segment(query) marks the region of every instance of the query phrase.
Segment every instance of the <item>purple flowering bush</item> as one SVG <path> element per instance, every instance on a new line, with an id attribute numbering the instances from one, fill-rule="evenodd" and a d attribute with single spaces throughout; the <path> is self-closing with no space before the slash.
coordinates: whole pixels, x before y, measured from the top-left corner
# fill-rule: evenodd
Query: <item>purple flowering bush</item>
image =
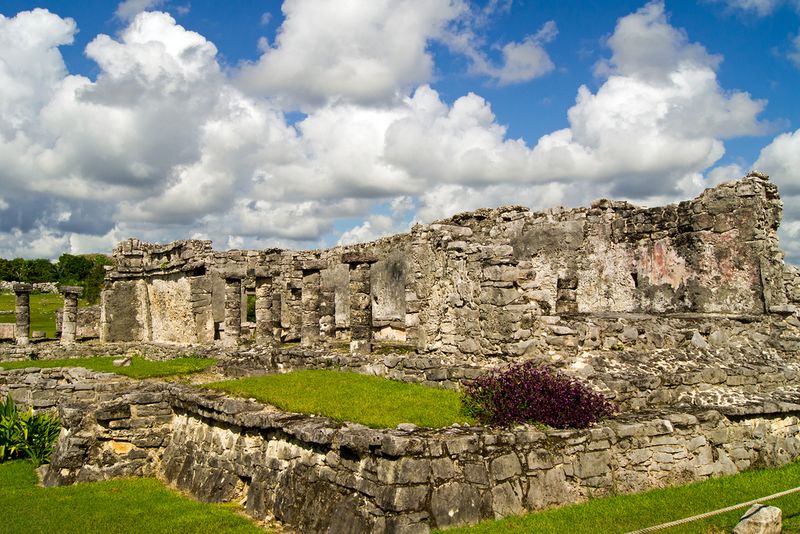
<path id="1" fill-rule="evenodd" d="M 574 379 L 529 361 L 499 370 L 495 370 L 465 386 L 462 401 L 465 412 L 485 425 L 498 426 L 508 426 L 524 423 L 541 423 L 557 428 L 584 428 L 604 417 L 612 415 L 616 412 L 616 406 L 586 385 Z"/>

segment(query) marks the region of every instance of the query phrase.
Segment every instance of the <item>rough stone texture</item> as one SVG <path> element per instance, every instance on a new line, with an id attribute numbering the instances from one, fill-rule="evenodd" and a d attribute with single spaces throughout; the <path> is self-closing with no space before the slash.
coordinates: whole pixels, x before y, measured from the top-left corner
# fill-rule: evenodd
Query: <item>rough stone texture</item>
<path id="1" fill-rule="evenodd" d="M 32 288 L 31 284 L 23 283 L 18 283 L 13 286 L 15 294 L 15 314 L 16 318 L 15 337 L 17 346 L 24 346 L 29 344 L 30 337 L 30 308 L 29 299 Z"/>
<path id="2" fill-rule="evenodd" d="M 372 334 L 372 302 L 370 286 L 370 269 L 368 263 L 350 263 L 350 281 L 349 285 L 350 303 L 350 349 L 352 353 L 362 354 L 371 352 Z"/>
<path id="3" fill-rule="evenodd" d="M 61 338 L 62 345 L 69 345 L 75 343 L 77 334 L 78 308 L 78 296 L 83 292 L 83 287 L 71 286 L 62 286 L 61 290 L 64 295 L 64 307 L 62 311 Z"/>
<path id="4" fill-rule="evenodd" d="M 755 504 L 743 515 L 740 521 L 733 530 L 733 534 L 780 534 L 782 531 L 782 510 L 773 506 L 767 506 L 760 504 Z"/>
<path id="5" fill-rule="evenodd" d="M 321 284 L 320 265 L 316 261 L 313 265 L 305 265 L 303 271 L 302 294 L 302 308 L 301 343 L 305 346 L 310 346 L 316 344 L 320 338 L 320 314 L 321 292 Z"/>
<path id="6" fill-rule="evenodd" d="M 56 294 L 59 293 L 59 288 L 58 284 L 51 282 L 35 282 L 31 284 L 31 291 L 38 293 L 52 293 Z M 20 283 L 13 281 L 0 281 L 0 291 L 14 291 L 14 285 Z"/>
<path id="7" fill-rule="evenodd" d="M 336 338 L 349 340 L 350 314 L 363 315 L 365 308 L 349 310 L 353 297 L 349 288 L 346 263 L 371 262 L 369 296 L 375 339 L 413 343 L 420 352 L 484 356 L 514 356 L 551 347 L 572 348 L 596 342 L 607 348 L 636 342 L 641 333 L 622 329 L 614 335 L 587 336 L 585 327 L 572 334 L 547 331 L 552 317 L 581 319 L 589 314 L 713 314 L 753 316 L 769 313 L 795 317 L 794 304 L 800 302 L 800 279 L 796 269 L 784 265 L 776 234 L 782 209 L 776 186 L 756 173 L 742 179 L 709 189 L 694 200 L 656 208 L 637 208 L 627 203 L 602 200 L 587 208 L 530 211 L 521 207 L 485 209 L 463 214 L 429 225 L 417 225 L 409 232 L 369 243 L 316 251 L 263 250 L 214 252 L 209 241 L 179 241 L 165 245 L 152 245 L 131 239 L 114 249 L 114 268 L 109 271 L 104 306 L 105 341 L 171 341 L 169 335 L 186 343 L 209 343 L 215 338 L 215 328 L 223 319 L 223 286 L 219 273 L 234 270 L 244 273 L 243 286 L 255 291 L 257 272 L 271 272 L 274 293 L 280 296 L 280 307 L 271 306 L 283 342 L 301 340 L 302 314 L 320 314 L 320 326 L 330 332 L 330 314 L 334 317 Z M 323 300 L 302 304 L 303 264 L 320 268 L 321 292 L 334 292 L 334 310 L 321 311 Z M 186 278 L 189 285 L 155 292 L 164 297 L 154 299 L 153 288 L 161 280 L 175 284 Z M 720 337 L 702 333 L 696 344 L 724 344 Z M 168 318 L 163 332 L 155 326 L 156 317 Z"/>
<path id="8" fill-rule="evenodd" d="M 16 327 L 15 323 L 0 323 L 0 340 L 15 340 L 15 333 Z"/>
<path id="9" fill-rule="evenodd" d="M 97 305 L 77 307 L 76 314 L 76 339 L 99 338 L 101 329 L 101 316 L 102 312 L 100 304 Z M 56 333 L 59 337 L 63 330 L 63 309 L 56 310 Z"/>
<path id="10" fill-rule="evenodd" d="M 183 385 L 140 382 L 79 369 L 30 369 L 0 372 L 0 396 L 9 392 L 22 404 L 45 410 L 58 405 L 64 427 L 44 483 L 55 485 L 133 475 L 156 475 L 207 502 L 245 500 L 247 512 L 256 517 L 273 516 L 304 532 L 394 532 L 398 524 L 417 531 L 466 523 L 618 492 L 631 492 L 741 471 L 752 465 L 782 465 L 800 456 L 800 420 L 794 415 L 729 419 L 715 411 L 630 415 L 584 430 L 540 430 L 526 425 L 507 430 L 459 427 L 434 430 L 411 427 L 375 431 L 359 425 L 338 423 L 325 418 L 283 413 L 257 403 Z"/>
<path id="11" fill-rule="evenodd" d="M 242 330 L 242 287 L 240 278 L 227 278 L 225 289 L 225 327 L 224 331 L 223 344 L 228 347 L 234 347 L 239 344 Z"/>

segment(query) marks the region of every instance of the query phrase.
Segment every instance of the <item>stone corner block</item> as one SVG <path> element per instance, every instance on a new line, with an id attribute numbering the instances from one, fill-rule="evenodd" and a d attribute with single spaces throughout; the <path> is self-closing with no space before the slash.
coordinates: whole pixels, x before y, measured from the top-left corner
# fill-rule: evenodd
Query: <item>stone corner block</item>
<path id="1" fill-rule="evenodd" d="M 79 296 L 83 293 L 84 288 L 80 286 L 68 286 L 64 285 L 59 287 L 59 292 L 66 294 L 71 294 Z"/>

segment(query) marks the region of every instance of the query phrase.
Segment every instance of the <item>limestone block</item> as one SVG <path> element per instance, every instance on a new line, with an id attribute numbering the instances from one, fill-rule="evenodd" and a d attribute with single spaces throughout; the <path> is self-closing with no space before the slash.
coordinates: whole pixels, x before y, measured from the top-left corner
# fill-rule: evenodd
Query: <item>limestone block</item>
<path id="1" fill-rule="evenodd" d="M 493 487 L 491 491 L 492 497 L 492 507 L 495 518 L 501 518 L 510 515 L 519 515 L 526 512 L 522 502 L 522 492 L 518 482 L 507 481 L 497 486 Z"/>
<path id="2" fill-rule="evenodd" d="M 497 458 L 491 461 L 490 468 L 493 479 L 497 481 L 501 481 L 519 475 L 522 471 L 520 461 L 516 454 L 511 453 Z"/>
<path id="3" fill-rule="evenodd" d="M 695 331 L 692 336 L 691 343 L 695 348 L 703 350 L 709 349 L 709 344 L 705 339 L 699 332 Z"/>
<path id="4" fill-rule="evenodd" d="M 782 512 L 779 508 L 772 506 L 767 506 L 760 504 L 755 504 L 744 514 L 734 529 L 732 534 L 780 534 L 782 529 Z"/>
<path id="5" fill-rule="evenodd" d="M 579 477 L 584 479 L 604 475 L 609 471 L 610 467 L 611 456 L 608 451 L 599 451 L 597 452 L 590 452 L 580 455 L 578 461 L 575 465 L 575 474 Z"/>
<path id="6" fill-rule="evenodd" d="M 15 330 L 16 328 L 14 323 L 0 323 L 0 340 L 15 340 Z"/>
<path id="7" fill-rule="evenodd" d="M 440 528 L 452 525 L 477 523 L 483 516 L 481 512 L 481 495 L 473 485 L 459 482 L 448 482 L 434 489 L 431 495 L 430 508 L 432 513 L 434 525 Z"/>

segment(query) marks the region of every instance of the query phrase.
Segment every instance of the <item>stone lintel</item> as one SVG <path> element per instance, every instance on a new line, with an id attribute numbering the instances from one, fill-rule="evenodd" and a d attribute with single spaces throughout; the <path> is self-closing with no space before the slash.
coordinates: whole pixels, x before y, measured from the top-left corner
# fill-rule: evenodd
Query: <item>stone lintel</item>
<path id="1" fill-rule="evenodd" d="M 378 261 L 378 257 L 373 253 L 365 251 L 353 251 L 349 252 L 342 253 L 342 263 L 350 264 L 351 266 L 359 264 L 370 264 Z"/>
<path id="2" fill-rule="evenodd" d="M 83 292 L 84 287 L 78 286 L 60 286 L 59 288 L 60 292 L 69 295 L 75 295 L 80 296 Z"/>
<path id="3" fill-rule="evenodd" d="M 30 293 L 33 288 L 32 284 L 28 283 L 23 283 L 19 282 L 13 284 L 13 289 L 15 293 Z"/>
<path id="4" fill-rule="evenodd" d="M 304 275 L 323 270 L 327 268 L 327 262 L 323 260 L 305 260 L 300 263 L 300 269 L 303 271 Z"/>
<path id="5" fill-rule="evenodd" d="M 224 279 L 233 281 L 237 280 L 241 280 L 246 277 L 246 269 L 238 267 L 230 267 L 217 270 L 218 274 Z"/>
<path id="6" fill-rule="evenodd" d="M 261 266 L 257 266 L 247 270 L 247 276 L 255 278 L 274 278 L 278 276 L 278 271 L 271 267 Z"/>

